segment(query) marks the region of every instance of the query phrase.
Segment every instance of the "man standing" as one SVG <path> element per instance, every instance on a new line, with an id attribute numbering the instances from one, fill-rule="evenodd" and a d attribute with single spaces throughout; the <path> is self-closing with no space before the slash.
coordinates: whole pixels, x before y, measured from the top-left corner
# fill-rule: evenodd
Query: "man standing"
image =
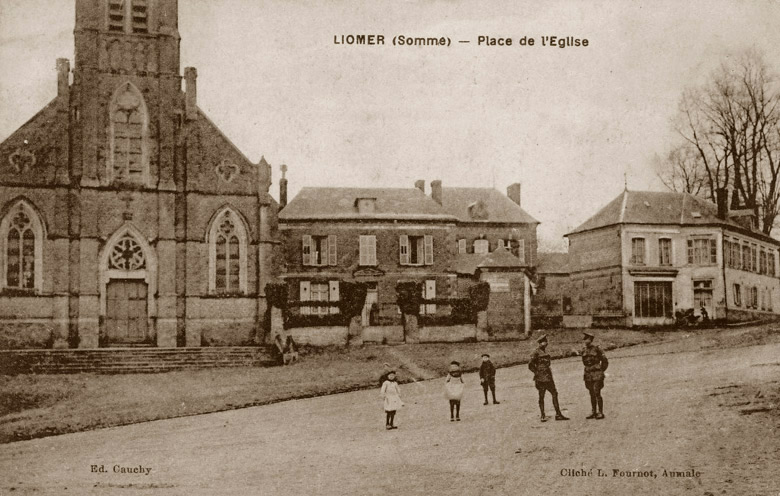
<path id="1" fill-rule="evenodd" d="M 608 365 L 608 361 L 602 350 L 598 346 L 593 345 L 594 335 L 586 332 L 584 334 L 585 347 L 582 351 L 582 359 L 584 366 L 584 381 L 590 395 L 592 410 L 592 414 L 586 417 L 588 419 L 603 419 L 603 400 L 601 395 L 601 391 L 604 385 L 604 373 L 607 369 Z"/>
<path id="2" fill-rule="evenodd" d="M 549 419 L 545 414 L 545 392 L 550 391 L 553 403 L 556 413 L 555 420 L 570 420 L 563 415 L 559 407 L 558 396 L 551 369 L 551 356 L 546 350 L 548 340 L 546 335 L 543 335 L 537 339 L 538 347 L 533 353 L 529 362 L 528 367 L 534 374 L 535 385 L 538 391 L 539 397 L 539 406 L 541 414 L 541 421 L 545 422 Z"/>
<path id="3" fill-rule="evenodd" d="M 482 386 L 484 394 L 484 405 L 488 405 L 488 389 L 491 389 L 493 404 L 501 404 L 496 400 L 495 385 L 495 378 L 496 370 L 490 359 L 490 355 L 486 353 L 482 355 L 482 361 L 479 372 L 480 378 L 480 382 Z"/>

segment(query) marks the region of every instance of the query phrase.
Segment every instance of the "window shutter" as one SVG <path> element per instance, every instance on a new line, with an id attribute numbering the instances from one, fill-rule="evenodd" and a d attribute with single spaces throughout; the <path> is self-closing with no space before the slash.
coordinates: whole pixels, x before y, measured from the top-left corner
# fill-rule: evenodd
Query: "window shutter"
<path id="1" fill-rule="evenodd" d="M 302 262 L 304 266 L 312 265 L 311 252 L 312 243 L 312 239 L 310 235 L 303 235 L 302 240 Z"/>
<path id="2" fill-rule="evenodd" d="M 328 264 L 333 266 L 337 265 L 337 235 L 328 235 Z"/>
<path id="3" fill-rule="evenodd" d="M 466 239 L 459 239 L 458 242 L 458 252 L 459 254 L 463 254 L 467 253 L 467 248 Z"/>
<path id="4" fill-rule="evenodd" d="M 399 239 L 400 265 L 409 265 L 409 242 L 408 235 L 401 235 Z"/>
<path id="5" fill-rule="evenodd" d="M 519 239 L 518 242 L 518 259 L 519 257 L 521 263 L 525 263 L 525 254 L 524 243 L 524 239 Z"/>
<path id="6" fill-rule="evenodd" d="M 424 261 L 425 265 L 431 265 L 434 263 L 433 240 L 433 235 L 424 235 Z"/>
<path id="7" fill-rule="evenodd" d="M 432 299 L 436 298 L 436 280 L 426 280 L 425 286 L 426 298 L 428 299 Z M 428 304 L 426 310 L 426 314 L 436 314 L 436 304 Z"/>
<path id="8" fill-rule="evenodd" d="M 373 235 L 368 237 L 369 249 L 369 261 L 370 265 L 377 266 L 376 241 L 376 236 Z"/>
<path id="9" fill-rule="evenodd" d="M 688 257 L 688 264 L 693 264 L 694 262 L 694 253 L 693 240 L 689 239 L 688 241 L 687 239 Z"/>
<path id="10" fill-rule="evenodd" d="M 300 301 L 311 301 L 311 286 L 310 281 L 300 281 Z M 300 307 L 300 313 L 303 315 L 308 315 L 310 312 L 310 307 Z"/>
<path id="11" fill-rule="evenodd" d="M 329 301 L 335 302 L 340 300 L 339 291 L 339 283 L 338 279 L 333 281 L 329 281 Z M 330 313 L 333 314 L 339 313 L 339 307 L 330 307 Z"/>

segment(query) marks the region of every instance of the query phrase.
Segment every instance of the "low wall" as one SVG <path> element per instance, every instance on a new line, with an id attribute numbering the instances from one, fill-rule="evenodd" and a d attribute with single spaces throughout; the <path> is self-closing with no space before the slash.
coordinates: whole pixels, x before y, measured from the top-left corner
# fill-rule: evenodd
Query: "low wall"
<path id="1" fill-rule="evenodd" d="M 360 335 L 363 342 L 382 343 L 399 343 L 404 341 L 404 329 L 402 325 L 395 325 L 391 326 L 368 326 L 362 329 Z"/>
<path id="2" fill-rule="evenodd" d="M 562 319 L 563 326 L 567 328 L 588 328 L 592 326 L 593 320 L 592 315 L 564 315 Z"/>
<path id="3" fill-rule="evenodd" d="M 419 342 L 453 342 L 476 341 L 477 337 L 477 326 L 470 324 L 446 326 L 431 326 L 419 327 Z"/>
<path id="4" fill-rule="evenodd" d="M 328 326 L 326 327 L 304 327 L 287 329 L 285 333 L 292 336 L 296 343 L 314 346 L 345 346 L 348 341 L 348 326 Z"/>

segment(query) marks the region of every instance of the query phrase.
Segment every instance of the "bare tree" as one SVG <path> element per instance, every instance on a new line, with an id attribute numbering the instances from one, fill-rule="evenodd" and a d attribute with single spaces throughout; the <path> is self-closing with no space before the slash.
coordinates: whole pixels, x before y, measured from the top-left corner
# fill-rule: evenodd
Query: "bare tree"
<path id="1" fill-rule="evenodd" d="M 724 63 L 705 85 L 687 90 L 682 97 L 674 125 L 683 142 L 673 148 L 658 174 L 667 186 L 675 190 L 683 190 L 706 197 L 714 201 L 730 187 L 734 190 L 736 203 L 753 211 L 763 232 L 770 235 L 775 220 L 780 212 L 780 99 L 776 78 L 769 69 L 760 53 L 752 50 L 744 53 L 734 61 Z M 698 179 L 704 183 L 694 193 Z"/>

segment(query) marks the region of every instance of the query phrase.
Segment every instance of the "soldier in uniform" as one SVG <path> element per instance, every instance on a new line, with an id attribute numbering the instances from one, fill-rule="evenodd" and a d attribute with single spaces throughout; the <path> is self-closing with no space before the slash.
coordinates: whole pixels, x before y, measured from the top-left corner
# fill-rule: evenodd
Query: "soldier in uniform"
<path id="1" fill-rule="evenodd" d="M 553 403 L 556 413 L 555 420 L 570 420 L 563 415 L 559 407 L 558 396 L 551 369 L 551 356 L 546 350 L 548 340 L 546 335 L 543 335 L 537 339 L 538 347 L 532 355 L 528 365 L 529 369 L 534 373 L 534 380 L 539 396 L 538 398 L 541 415 L 541 421 L 544 422 L 550 418 L 545 416 L 545 394 L 548 390 L 551 394 Z"/>
<path id="2" fill-rule="evenodd" d="M 586 332 L 584 334 L 585 347 L 581 353 L 584 366 L 584 380 L 586 387 L 589 390 L 592 409 L 592 414 L 586 417 L 588 419 L 603 419 L 603 400 L 601 395 L 601 391 L 604 385 L 604 373 L 607 369 L 609 363 L 602 350 L 598 346 L 593 345 L 594 335 Z"/>

